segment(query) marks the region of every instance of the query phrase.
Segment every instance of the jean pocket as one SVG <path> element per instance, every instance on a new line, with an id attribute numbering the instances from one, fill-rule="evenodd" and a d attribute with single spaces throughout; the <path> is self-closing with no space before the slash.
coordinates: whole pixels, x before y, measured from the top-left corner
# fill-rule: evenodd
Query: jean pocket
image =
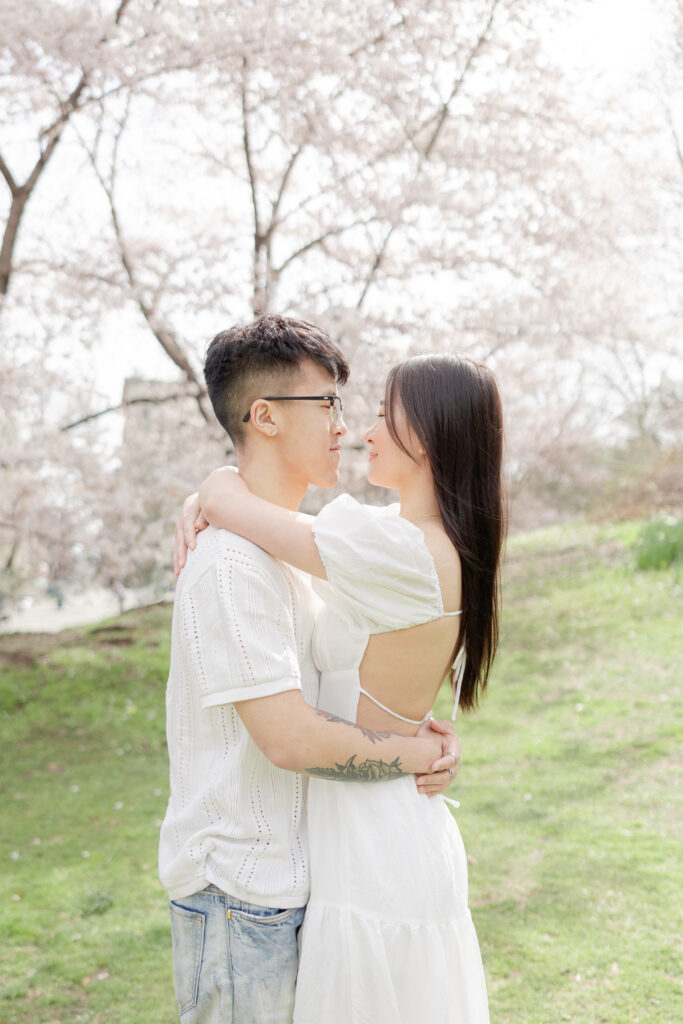
<path id="1" fill-rule="evenodd" d="M 170 900 L 174 984 L 179 1014 L 182 1015 L 197 1004 L 199 992 L 199 984 L 204 945 L 206 914 L 183 906 Z"/>
<path id="2" fill-rule="evenodd" d="M 252 923 L 267 926 L 277 925 L 288 920 L 298 914 L 303 918 L 303 912 L 304 908 L 298 907 L 285 909 L 258 907 L 253 906 L 252 910 L 248 910 L 231 908 L 231 916 Z"/>

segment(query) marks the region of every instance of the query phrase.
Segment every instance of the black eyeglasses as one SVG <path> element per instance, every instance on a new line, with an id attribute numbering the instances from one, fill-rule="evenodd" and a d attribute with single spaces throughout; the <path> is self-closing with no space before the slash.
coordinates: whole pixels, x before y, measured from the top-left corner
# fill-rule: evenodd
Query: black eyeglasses
<path id="1" fill-rule="evenodd" d="M 329 402 L 331 424 L 336 427 L 342 422 L 343 407 L 342 400 L 339 395 L 320 395 L 316 396 L 264 396 L 264 400 L 271 401 L 325 401 Z M 250 409 L 243 417 L 242 422 L 247 423 L 250 418 Z"/>

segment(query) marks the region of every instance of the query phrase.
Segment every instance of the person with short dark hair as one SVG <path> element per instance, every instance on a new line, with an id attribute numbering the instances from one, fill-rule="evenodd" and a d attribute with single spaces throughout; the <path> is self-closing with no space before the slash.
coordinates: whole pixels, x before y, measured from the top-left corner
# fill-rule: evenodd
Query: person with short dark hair
<path id="1" fill-rule="evenodd" d="M 248 432 L 246 425 L 250 418 L 245 412 L 256 398 L 267 392 L 274 394 L 287 390 L 293 375 L 304 360 L 308 360 L 324 371 L 335 384 L 334 390 L 348 382 L 349 367 L 341 351 L 331 340 L 325 331 L 308 322 L 273 314 L 265 314 L 247 325 L 238 324 L 216 335 L 207 349 L 204 372 L 207 389 L 218 421 L 230 436 L 236 448 L 244 446 Z"/>
<path id="2" fill-rule="evenodd" d="M 376 423 L 367 431 L 369 483 L 398 490 L 401 505 L 382 509 L 361 505 L 345 494 L 332 501 L 315 517 L 296 516 L 263 499 L 232 469 L 216 470 L 200 488 L 199 502 L 186 502 L 186 539 L 192 545 L 197 514 L 252 541 L 276 557 L 310 574 L 326 606 L 315 621 L 314 654 L 321 676 L 318 705 L 335 721 L 356 721 L 384 736 L 386 729 L 414 736 L 424 726 L 443 679 L 451 675 L 455 708 L 473 709 L 487 683 L 498 640 L 498 573 L 504 529 L 501 403 L 494 377 L 484 365 L 451 355 L 428 355 L 407 360 L 390 371 Z M 328 786 L 329 771 L 321 766 L 309 788 L 309 826 L 312 887 L 303 930 L 294 1016 L 294 1024 L 487 1024 L 489 1017 L 484 974 L 467 898 L 467 861 L 457 826 L 443 799 L 421 796 L 438 790 L 429 778 L 420 780 L 419 790 L 406 779 L 384 787 Z"/>
<path id="3" fill-rule="evenodd" d="M 400 730 L 374 731 L 316 710 L 319 678 L 310 647 L 317 603 L 305 574 L 278 561 L 251 542 L 225 529 L 204 529 L 178 580 L 174 604 L 171 660 L 167 690 L 167 734 L 170 764 L 170 797 L 160 836 L 159 875 L 170 896 L 175 990 L 183 1024 L 290 1024 L 298 959 L 297 941 L 310 886 L 305 807 L 308 776 L 382 782 L 449 767 L 458 755 L 457 737 L 424 728 L 419 736 L 403 736 Z M 240 473 L 251 491 L 294 518 L 308 483 L 331 487 L 338 479 L 341 437 L 346 433 L 338 387 L 349 375 L 345 359 L 323 330 L 303 321 L 267 314 L 251 324 L 216 335 L 206 355 L 206 382 L 216 415 L 234 440 Z M 429 779 L 447 781 L 444 770 Z"/>

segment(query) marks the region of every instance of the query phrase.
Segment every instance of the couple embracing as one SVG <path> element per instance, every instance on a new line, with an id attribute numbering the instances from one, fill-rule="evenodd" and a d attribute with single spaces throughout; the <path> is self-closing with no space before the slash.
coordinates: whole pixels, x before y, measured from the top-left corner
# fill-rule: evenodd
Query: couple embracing
<path id="1" fill-rule="evenodd" d="M 398 490 L 401 505 L 371 508 L 341 494 L 313 518 L 296 512 L 308 485 L 333 486 L 338 478 L 344 423 L 338 389 L 349 377 L 346 360 L 324 331 L 304 321 L 269 315 L 217 335 L 208 349 L 204 374 L 215 414 L 234 442 L 239 470 L 216 470 L 186 504 L 176 533 L 176 590 L 167 707 L 171 794 L 161 833 L 160 877 L 170 896 L 175 986 L 183 1024 L 484 1024 L 489 1020 L 483 967 L 467 903 L 467 862 L 459 831 L 442 794 L 459 762 L 459 743 L 449 723 L 434 722 L 430 711 L 443 680 L 449 676 L 456 706 L 471 710 L 487 680 L 497 643 L 498 567 L 503 530 L 501 483 L 502 420 L 499 395 L 491 372 L 468 359 L 440 355 L 411 358 L 390 371 L 376 423 L 367 431 L 369 482 Z"/>

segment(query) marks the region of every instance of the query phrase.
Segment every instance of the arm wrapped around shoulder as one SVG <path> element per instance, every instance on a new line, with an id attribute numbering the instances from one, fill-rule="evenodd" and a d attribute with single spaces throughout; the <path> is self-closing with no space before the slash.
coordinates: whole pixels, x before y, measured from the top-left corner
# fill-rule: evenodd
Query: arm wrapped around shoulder
<path id="1" fill-rule="evenodd" d="M 395 514 L 393 507 L 389 510 L 360 504 L 348 495 L 341 495 L 321 510 L 313 524 L 314 537 L 329 582 L 342 599 L 354 622 L 371 633 L 406 628 L 438 617 L 442 611 L 441 592 L 432 556 L 425 544 L 422 533 L 415 525 Z"/>

